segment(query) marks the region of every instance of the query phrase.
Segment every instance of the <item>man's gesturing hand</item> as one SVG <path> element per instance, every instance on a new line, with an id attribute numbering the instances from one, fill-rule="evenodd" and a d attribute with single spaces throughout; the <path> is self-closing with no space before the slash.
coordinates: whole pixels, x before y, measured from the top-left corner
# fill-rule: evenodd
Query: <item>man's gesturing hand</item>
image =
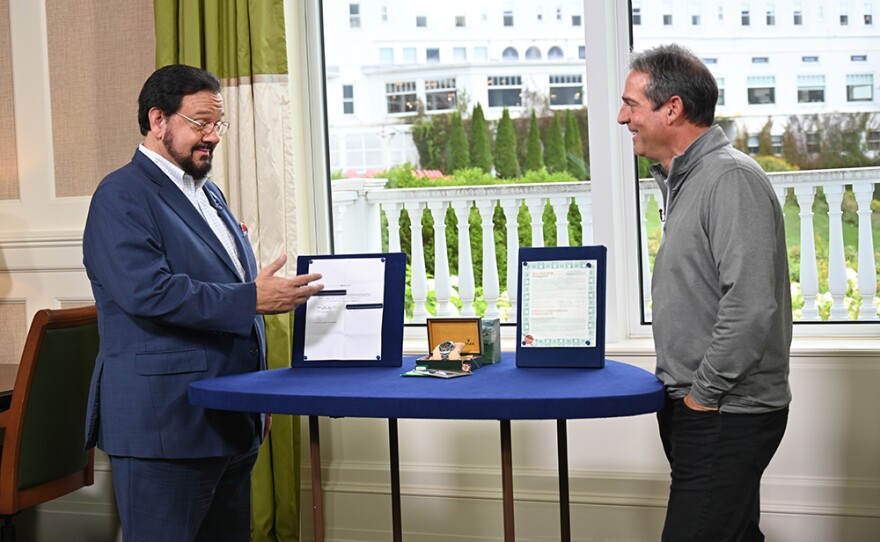
<path id="1" fill-rule="evenodd" d="M 304 303 L 314 294 L 324 288 L 322 284 L 309 285 L 310 282 L 323 278 L 321 274 L 315 273 L 288 278 L 274 276 L 276 272 L 282 268 L 287 260 L 287 254 L 283 254 L 261 270 L 255 281 L 257 293 L 256 310 L 257 314 L 274 314 L 287 312 Z"/>

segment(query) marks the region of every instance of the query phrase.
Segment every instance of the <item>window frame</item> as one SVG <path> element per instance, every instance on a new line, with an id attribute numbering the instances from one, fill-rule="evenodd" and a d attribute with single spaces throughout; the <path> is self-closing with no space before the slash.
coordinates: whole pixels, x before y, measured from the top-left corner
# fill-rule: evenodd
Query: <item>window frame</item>
<path id="1" fill-rule="evenodd" d="M 868 73 L 864 74 L 846 74 L 846 91 L 847 103 L 858 102 L 873 102 L 876 96 L 874 90 L 874 80 L 873 73 Z M 864 88 L 867 88 L 871 96 L 864 98 L 854 98 L 855 90 Z M 856 77 L 865 77 L 870 78 L 863 82 L 851 82 L 851 79 Z"/>
<path id="2" fill-rule="evenodd" d="M 385 87 L 386 113 L 395 116 L 403 116 L 416 115 L 418 112 L 417 101 L 418 103 L 418 89 L 416 80 L 402 80 L 396 81 L 386 82 Z M 390 111 L 391 99 L 398 100 L 402 100 L 403 111 Z M 406 101 L 408 96 L 412 97 L 411 102 Z M 407 111 L 407 103 L 411 103 L 412 105 Z M 396 85 L 400 88 L 392 89 L 390 87 Z"/>
<path id="3" fill-rule="evenodd" d="M 506 76 L 490 76 L 487 80 L 487 107 L 492 108 L 517 108 L 522 107 L 522 92 L 524 88 L 523 79 L 521 75 L 508 75 Z M 493 96 L 498 96 L 507 97 L 512 90 L 518 90 L 517 94 L 519 98 L 519 103 L 515 104 L 501 103 L 503 104 L 493 105 Z M 503 79 L 512 81 L 500 81 Z M 502 102 L 507 101 L 505 97 Z"/>
<path id="4" fill-rule="evenodd" d="M 555 107 L 578 106 L 583 106 L 584 89 L 583 78 L 582 74 L 555 74 L 551 73 L 548 77 L 549 99 L 550 105 Z M 579 95 L 571 102 L 559 102 L 554 91 L 563 93 L 567 95 L 573 91 Z"/>
<path id="5" fill-rule="evenodd" d="M 587 102 L 591 104 L 589 123 L 591 155 L 609 157 L 590 164 L 593 177 L 609 181 L 593 184 L 594 224 L 602 225 L 594 230 L 594 242 L 609 247 L 608 264 L 606 340 L 609 344 L 632 338 L 650 338 L 651 326 L 641 323 L 641 300 L 637 289 L 630 286 L 641 284 L 638 197 L 635 162 L 630 134 L 616 124 L 623 84 L 628 72 L 629 51 L 632 43 L 628 3 L 608 0 L 594 4 L 585 0 L 585 10 L 589 9 L 590 17 L 585 17 L 585 47 L 591 51 L 585 81 L 607 81 L 608 84 L 586 85 Z M 327 101 L 322 43 L 324 38 L 321 20 L 321 0 L 307 0 L 302 4 L 293 0 L 285 0 L 285 17 L 289 21 L 287 41 L 291 105 L 295 121 L 302 126 L 300 134 L 310 135 L 296 138 L 295 151 L 301 159 L 295 161 L 295 181 L 302 194 L 297 209 L 300 214 L 297 224 L 297 250 L 301 253 L 333 253 L 333 222 L 330 196 L 329 137 L 327 130 Z M 795 326 L 795 335 L 814 335 L 819 328 L 828 335 L 847 336 L 875 336 L 880 325 L 818 325 Z"/>
<path id="6" fill-rule="evenodd" d="M 747 102 L 748 106 L 767 106 L 776 104 L 776 98 L 775 94 L 776 84 L 775 76 L 749 76 L 747 79 L 746 91 L 747 89 Z M 769 101 L 758 101 L 764 93 L 768 96 Z M 763 79 L 765 84 L 757 80 Z"/>
<path id="7" fill-rule="evenodd" d="M 825 94 L 827 86 L 824 74 L 818 75 L 802 76 L 797 76 L 797 102 L 800 104 L 825 104 Z M 817 97 L 817 92 L 821 92 L 821 100 L 811 99 Z"/>
<path id="8" fill-rule="evenodd" d="M 445 78 L 424 80 L 424 107 L 426 112 L 445 112 L 454 111 L 456 106 L 458 96 L 455 77 L 449 77 Z M 449 106 L 442 108 L 431 106 L 439 102 Z M 451 105 L 449 103 L 451 95 Z"/>
<path id="9" fill-rule="evenodd" d="M 355 115 L 354 84 L 342 84 L 342 91 L 343 95 L 342 99 L 343 111 L 343 115 Z M 350 106 L 350 111 L 348 111 L 349 107 L 346 106 Z"/>

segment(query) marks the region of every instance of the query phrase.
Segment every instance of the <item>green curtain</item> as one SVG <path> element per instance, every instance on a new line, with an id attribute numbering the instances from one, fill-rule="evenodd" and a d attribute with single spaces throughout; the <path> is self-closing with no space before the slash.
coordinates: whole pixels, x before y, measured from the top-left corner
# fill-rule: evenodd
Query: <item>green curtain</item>
<path id="1" fill-rule="evenodd" d="M 278 153 L 279 137 L 290 133 L 288 98 L 286 44 L 283 0 L 154 0 L 157 68 L 177 62 L 200 67 L 212 72 L 223 81 L 224 104 L 231 127 L 215 157 L 212 179 L 225 189 L 233 210 L 253 233 L 251 240 L 261 267 L 284 251 L 291 256 L 295 233 L 292 216 L 293 201 L 290 162 L 287 148 Z M 299 541 L 300 483 L 300 422 L 298 417 L 274 415 L 270 436 L 261 448 L 252 483 L 253 509 L 252 541 L 288 542 Z M 289 367 L 292 348 L 292 314 L 266 317 L 269 368 Z"/>

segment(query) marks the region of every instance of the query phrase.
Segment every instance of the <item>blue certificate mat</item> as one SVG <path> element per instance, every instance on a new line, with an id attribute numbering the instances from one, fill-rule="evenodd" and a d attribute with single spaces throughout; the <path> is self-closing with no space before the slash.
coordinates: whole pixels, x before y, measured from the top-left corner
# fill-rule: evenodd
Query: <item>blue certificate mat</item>
<path id="1" fill-rule="evenodd" d="M 603 246 L 581 247 L 548 247 L 544 248 L 524 247 L 519 250 L 517 341 L 516 362 L 519 367 L 605 367 L 605 294 L 607 249 Z"/>
<path id="2" fill-rule="evenodd" d="M 299 256 L 297 260 L 297 274 L 322 273 L 324 289 L 295 310 L 292 362 L 292 367 L 401 367 L 402 361 L 406 253 L 381 253 L 377 254 L 362 254 Z"/>

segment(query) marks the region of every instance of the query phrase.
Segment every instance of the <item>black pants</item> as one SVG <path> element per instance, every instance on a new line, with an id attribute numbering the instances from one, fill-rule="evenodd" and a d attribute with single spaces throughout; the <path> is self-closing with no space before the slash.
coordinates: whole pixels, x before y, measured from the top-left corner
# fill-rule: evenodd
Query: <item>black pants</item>
<path id="1" fill-rule="evenodd" d="M 665 524 L 662 537 L 662 542 L 744 542 L 763 541 L 764 537 L 759 528 L 760 510 L 759 490 L 762 474 L 779 446 L 787 424 L 788 408 L 770 413 L 754 414 L 736 414 L 694 411 L 685 406 L 683 400 L 669 400 L 658 414 L 660 436 L 671 467 L 672 480 Z"/>

